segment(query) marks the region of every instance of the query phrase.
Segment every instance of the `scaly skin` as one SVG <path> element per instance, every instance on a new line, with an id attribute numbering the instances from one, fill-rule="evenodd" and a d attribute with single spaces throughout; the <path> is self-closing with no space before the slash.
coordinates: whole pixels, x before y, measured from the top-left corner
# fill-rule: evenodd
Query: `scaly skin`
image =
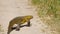
<path id="1" fill-rule="evenodd" d="M 20 24 L 21 25 L 27 22 L 30 22 L 30 18 L 31 19 L 34 17 L 30 15 L 26 15 L 28 16 L 17 17 L 11 20 L 8 27 L 8 31 L 7 34 L 11 34 L 10 33 L 12 30 L 14 24 Z M 29 23 L 28 24 L 29 26 Z"/>

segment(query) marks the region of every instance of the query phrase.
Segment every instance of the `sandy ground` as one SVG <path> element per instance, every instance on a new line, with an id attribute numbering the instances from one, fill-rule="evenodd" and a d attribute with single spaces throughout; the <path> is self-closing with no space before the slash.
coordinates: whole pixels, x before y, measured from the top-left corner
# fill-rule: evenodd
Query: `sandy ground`
<path id="1" fill-rule="evenodd" d="M 34 17 L 31 21 L 32 26 L 30 27 L 24 27 L 20 29 L 22 30 L 18 31 L 15 31 L 15 30 L 10 33 L 11 34 L 50 34 L 51 32 L 48 28 L 48 26 L 42 23 L 37 15 L 37 12 L 34 10 L 37 9 L 33 7 L 28 4 L 28 0 L 0 0 L 0 23 L 3 27 L 4 31 L 4 34 L 7 34 L 7 28 L 10 20 L 14 18 L 14 17 L 27 15 L 33 15 L 33 17 Z M 1 31 L 0 33 L 1 34 Z"/>

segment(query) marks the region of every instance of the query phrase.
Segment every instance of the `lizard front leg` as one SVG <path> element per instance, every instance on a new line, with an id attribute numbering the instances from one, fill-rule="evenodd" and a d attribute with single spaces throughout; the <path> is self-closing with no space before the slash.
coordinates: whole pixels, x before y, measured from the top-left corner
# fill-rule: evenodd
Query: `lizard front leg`
<path id="1" fill-rule="evenodd" d="M 30 21 L 28 21 L 26 26 L 30 27 L 31 26 Z"/>

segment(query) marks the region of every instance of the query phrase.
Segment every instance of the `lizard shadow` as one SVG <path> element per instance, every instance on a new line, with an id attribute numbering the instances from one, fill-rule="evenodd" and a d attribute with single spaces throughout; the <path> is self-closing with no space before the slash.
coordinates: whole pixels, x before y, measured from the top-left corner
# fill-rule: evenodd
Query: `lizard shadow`
<path id="1" fill-rule="evenodd" d="M 21 28 L 26 26 L 27 27 L 31 27 L 27 25 L 21 25 L 23 26 L 18 26 Z M 12 31 L 17 28 L 18 27 L 14 27 L 13 26 Z"/>

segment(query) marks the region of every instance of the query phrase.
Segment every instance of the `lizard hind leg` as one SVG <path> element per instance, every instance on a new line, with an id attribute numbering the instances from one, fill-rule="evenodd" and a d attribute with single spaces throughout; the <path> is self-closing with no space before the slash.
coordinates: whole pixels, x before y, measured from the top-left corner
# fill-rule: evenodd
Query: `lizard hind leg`
<path id="1" fill-rule="evenodd" d="M 19 23 L 16 27 L 16 31 L 19 31 L 20 29 L 20 25 Z"/>

